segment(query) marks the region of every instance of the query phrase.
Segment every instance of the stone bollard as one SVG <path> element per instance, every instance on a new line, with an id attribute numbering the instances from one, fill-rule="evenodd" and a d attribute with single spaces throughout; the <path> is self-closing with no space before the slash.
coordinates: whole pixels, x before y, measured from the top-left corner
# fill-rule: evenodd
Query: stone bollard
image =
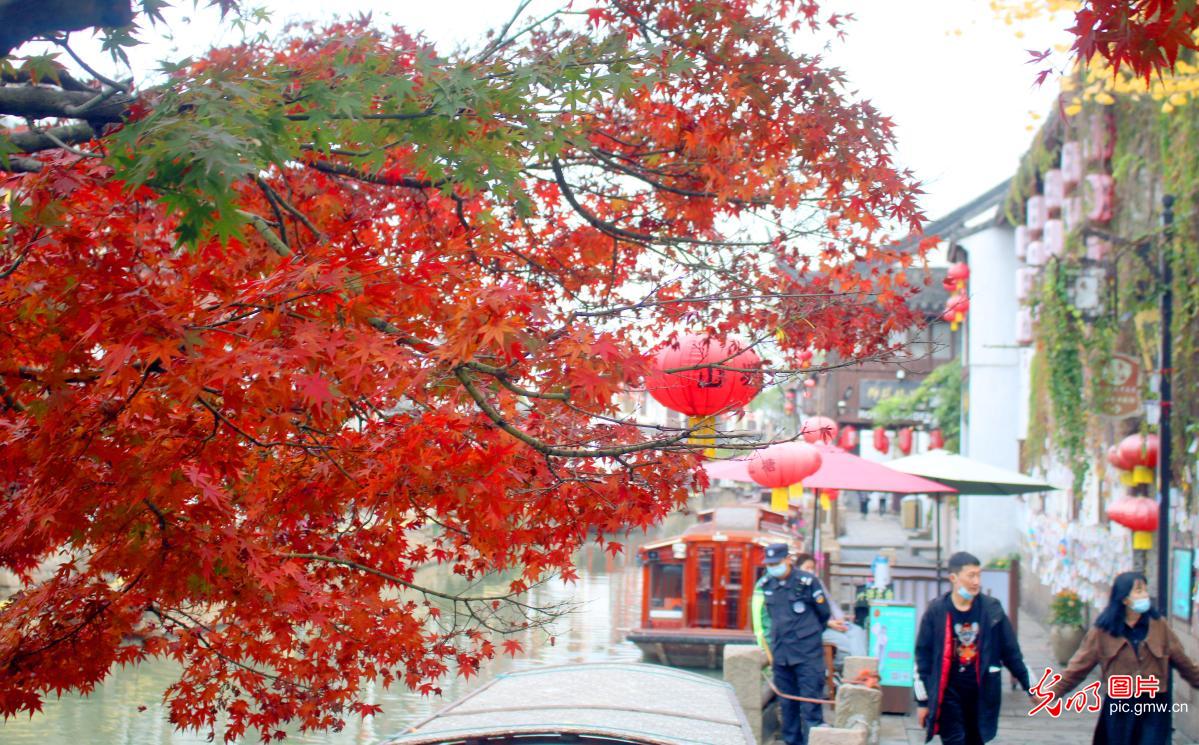
<path id="1" fill-rule="evenodd" d="M 867 670 L 873 672 L 877 675 L 879 667 L 878 658 L 874 657 L 856 656 L 847 656 L 844 661 L 841 677 L 841 680 L 848 683 L 854 681 L 862 670 Z"/>
<path id="2" fill-rule="evenodd" d="M 844 683 L 837 688 L 834 724 L 837 728 L 863 730 L 865 737 L 863 743 L 869 745 L 878 745 L 882 699 L 882 691 L 874 688 Z"/>
<path id="3" fill-rule="evenodd" d="M 742 708 L 756 740 L 761 743 L 763 734 L 763 715 L 766 704 L 769 699 L 769 689 L 764 689 L 762 671 L 767 662 L 764 651 L 758 645 L 740 645 L 728 644 L 724 646 L 723 669 L 723 679 L 733 687 L 738 702 Z"/>
<path id="4" fill-rule="evenodd" d="M 859 727 L 850 729 L 831 727 L 817 727 L 808 731 L 808 745 L 868 745 L 867 731 Z"/>

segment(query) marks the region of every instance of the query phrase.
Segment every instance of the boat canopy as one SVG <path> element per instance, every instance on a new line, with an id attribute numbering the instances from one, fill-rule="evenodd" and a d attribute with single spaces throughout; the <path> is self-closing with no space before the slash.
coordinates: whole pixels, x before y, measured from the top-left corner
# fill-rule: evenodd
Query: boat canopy
<path id="1" fill-rule="evenodd" d="M 509 743 L 532 744 L 563 742 L 562 736 L 572 736 L 571 742 L 648 745 L 754 745 L 755 739 L 730 685 L 708 677 L 655 665 L 632 663 L 591 663 L 538 668 L 501 675 L 397 736 L 384 741 L 383 745 L 433 745 Z"/>

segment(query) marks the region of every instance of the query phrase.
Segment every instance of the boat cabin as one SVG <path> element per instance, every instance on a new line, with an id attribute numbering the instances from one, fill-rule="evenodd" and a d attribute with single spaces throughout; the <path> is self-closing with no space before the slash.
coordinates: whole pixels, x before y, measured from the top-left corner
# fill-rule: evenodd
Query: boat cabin
<path id="1" fill-rule="evenodd" d="M 784 528 L 786 515 L 755 505 L 716 508 L 699 513 L 698 522 L 679 536 L 641 547 L 638 554 L 642 564 L 642 601 L 641 626 L 628 634 L 648 658 L 679 666 L 718 667 L 725 643 L 752 643 L 752 623 L 749 612 L 754 583 L 762 575 L 764 548 L 771 543 L 792 542 L 793 538 Z"/>

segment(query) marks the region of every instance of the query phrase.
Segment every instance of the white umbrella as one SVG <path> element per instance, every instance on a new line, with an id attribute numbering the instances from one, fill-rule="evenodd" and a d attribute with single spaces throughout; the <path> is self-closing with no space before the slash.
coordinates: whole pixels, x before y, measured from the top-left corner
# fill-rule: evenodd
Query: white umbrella
<path id="1" fill-rule="evenodd" d="M 956 489 L 961 497 L 982 496 L 1003 496 L 1055 490 L 1059 488 L 1037 480 L 1020 473 L 977 461 L 942 449 L 934 449 L 922 454 L 910 456 L 886 462 L 887 466 L 894 470 L 927 478 Z M 941 570 L 941 535 L 940 518 L 941 494 L 936 499 L 936 525 L 937 573 L 939 581 Z"/>
<path id="2" fill-rule="evenodd" d="M 915 455 L 886 462 L 887 467 L 897 471 L 919 476 L 953 487 L 963 496 L 999 496 L 1051 491 L 1059 488 L 1020 473 L 978 461 L 940 449 L 936 449 L 923 454 Z"/>

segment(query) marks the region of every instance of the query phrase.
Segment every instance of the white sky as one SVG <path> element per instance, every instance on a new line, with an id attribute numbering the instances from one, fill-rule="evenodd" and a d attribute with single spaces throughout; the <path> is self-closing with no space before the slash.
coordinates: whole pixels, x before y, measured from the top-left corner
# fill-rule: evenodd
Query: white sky
<path id="1" fill-rule="evenodd" d="M 830 11 L 853 12 L 857 20 L 848 26 L 848 39 L 830 47 L 828 58 L 847 71 L 852 87 L 897 123 L 897 162 L 912 169 L 926 185 L 922 203 L 930 218 L 936 218 L 979 195 L 1013 173 L 1031 138 L 1032 128 L 1051 108 L 1057 85 L 1052 79 L 1039 89 L 1033 85 L 1039 67 L 1029 64 L 1028 48 L 1045 49 L 1065 39 L 1066 18 L 1025 28 L 1025 39 L 993 16 L 987 0 L 826 0 Z M 517 0 L 339 0 L 265 0 L 277 24 L 289 19 L 319 20 L 371 11 L 379 24 L 395 23 L 412 31 L 419 30 L 448 51 L 459 44 L 479 39 L 487 28 L 502 25 L 515 7 Z M 156 59 L 199 53 L 204 47 L 237 42 L 237 33 L 219 28 L 214 11 L 190 12 L 191 22 L 172 20 L 175 42 L 153 41 L 133 54 L 135 66 L 149 69 Z M 534 8 L 556 7 L 558 0 L 536 0 Z M 574 0 L 577 8 L 590 7 L 588 0 Z"/>

